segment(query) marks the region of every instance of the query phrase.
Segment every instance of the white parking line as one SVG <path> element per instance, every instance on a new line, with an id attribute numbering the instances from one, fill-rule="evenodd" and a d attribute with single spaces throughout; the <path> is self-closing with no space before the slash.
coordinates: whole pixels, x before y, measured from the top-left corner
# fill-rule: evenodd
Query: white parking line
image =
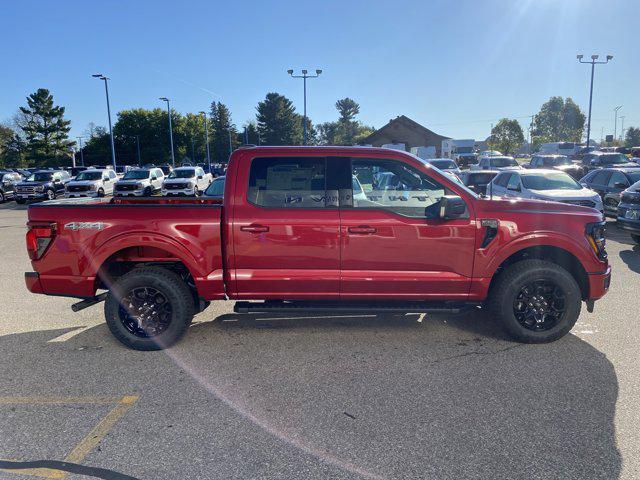
<path id="1" fill-rule="evenodd" d="M 79 334 L 91 328 L 90 324 L 89 326 L 82 326 L 74 329 L 61 335 L 50 340 L 46 343 L 53 343 L 64 342 L 69 340 Z"/>

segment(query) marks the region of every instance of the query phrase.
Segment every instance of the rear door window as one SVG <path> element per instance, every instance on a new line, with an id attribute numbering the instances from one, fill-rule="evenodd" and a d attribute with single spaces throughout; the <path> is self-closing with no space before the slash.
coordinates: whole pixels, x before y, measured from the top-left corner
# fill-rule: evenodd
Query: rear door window
<path id="1" fill-rule="evenodd" d="M 269 208 L 325 208 L 331 202 L 326 202 L 326 159 L 322 157 L 290 157 L 281 158 L 269 157 L 267 158 L 256 158 L 251 162 L 247 200 L 252 204 Z"/>

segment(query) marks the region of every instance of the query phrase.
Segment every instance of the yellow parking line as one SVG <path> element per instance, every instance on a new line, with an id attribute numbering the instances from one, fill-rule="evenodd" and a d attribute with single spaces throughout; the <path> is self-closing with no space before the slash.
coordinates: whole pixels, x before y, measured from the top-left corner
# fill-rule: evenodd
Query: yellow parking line
<path id="1" fill-rule="evenodd" d="M 75 404 L 116 405 L 80 442 L 65 458 L 65 462 L 80 464 L 84 459 L 110 431 L 113 427 L 140 397 L 131 395 L 120 397 L 102 397 L 98 396 L 88 397 L 69 397 L 41 396 L 25 397 L 21 396 L 7 397 L 0 397 L 0 405 L 20 404 L 25 405 L 56 405 Z M 40 468 L 32 469 L 0 469 L 15 474 L 19 474 L 51 479 L 65 479 L 69 473 L 60 470 Z"/>
<path id="2" fill-rule="evenodd" d="M 125 396 L 120 399 L 118 404 L 103 418 L 97 426 L 92 429 L 83 439 L 67 456 L 64 461 L 72 463 L 81 463 L 90 452 L 108 433 L 122 416 L 128 411 L 139 398 L 138 396 Z"/>
<path id="3" fill-rule="evenodd" d="M 99 396 L 87 397 L 67 397 L 45 396 L 14 396 L 12 397 L 0 397 L 0 405 L 17 404 L 35 405 L 54 404 L 58 404 L 62 405 L 67 404 L 114 404 L 123 402 L 121 397 L 103 397 Z"/>

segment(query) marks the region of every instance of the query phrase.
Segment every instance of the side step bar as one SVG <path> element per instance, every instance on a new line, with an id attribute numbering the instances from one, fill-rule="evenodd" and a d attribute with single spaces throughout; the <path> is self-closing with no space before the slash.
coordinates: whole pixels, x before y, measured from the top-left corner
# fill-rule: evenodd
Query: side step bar
<path id="1" fill-rule="evenodd" d="M 340 312 L 359 313 L 380 313 L 391 312 L 414 313 L 458 313 L 465 309 L 471 308 L 477 304 L 461 302 L 438 302 L 394 301 L 382 302 L 378 301 L 372 302 L 364 301 L 360 302 L 348 301 L 339 302 L 327 301 L 318 301 L 314 302 L 304 301 L 271 301 L 259 302 L 237 301 L 234 306 L 234 313 L 280 313 L 303 312 L 336 313 Z"/>

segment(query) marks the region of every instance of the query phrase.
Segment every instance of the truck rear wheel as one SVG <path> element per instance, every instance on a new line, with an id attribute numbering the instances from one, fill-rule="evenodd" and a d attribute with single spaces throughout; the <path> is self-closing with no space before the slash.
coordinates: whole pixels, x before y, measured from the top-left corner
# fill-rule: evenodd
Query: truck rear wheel
<path id="1" fill-rule="evenodd" d="M 121 342 L 132 349 L 141 350 L 157 350 L 169 347 L 175 343 L 184 335 L 194 315 L 193 295 L 183 280 L 174 272 L 158 267 L 142 267 L 133 270 L 119 278 L 111 288 L 105 302 L 105 318 L 111 333 Z"/>
<path id="2" fill-rule="evenodd" d="M 582 301 L 580 289 L 576 281 L 568 271 L 554 263 L 542 260 L 525 260 L 510 265 L 500 275 L 490 293 L 490 310 L 510 336 L 522 343 L 547 343 L 558 339 L 567 334 L 575 324 L 580 314 Z"/>

